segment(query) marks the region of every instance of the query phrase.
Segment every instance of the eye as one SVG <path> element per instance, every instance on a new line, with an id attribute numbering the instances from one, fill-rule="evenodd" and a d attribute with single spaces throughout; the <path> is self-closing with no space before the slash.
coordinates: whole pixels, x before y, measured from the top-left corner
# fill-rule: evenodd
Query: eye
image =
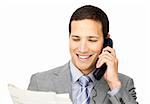
<path id="1" fill-rule="evenodd" d="M 93 42 L 97 42 L 99 40 L 95 39 L 90 39 L 87 41 Z"/>
<path id="2" fill-rule="evenodd" d="M 74 37 L 72 37 L 72 40 L 75 41 L 80 41 L 80 38 Z"/>

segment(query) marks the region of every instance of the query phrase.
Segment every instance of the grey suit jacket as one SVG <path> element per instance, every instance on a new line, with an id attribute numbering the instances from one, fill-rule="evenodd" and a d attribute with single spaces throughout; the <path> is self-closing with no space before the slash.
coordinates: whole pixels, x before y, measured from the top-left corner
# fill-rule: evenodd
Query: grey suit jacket
<path id="1" fill-rule="evenodd" d="M 71 76 L 69 67 L 69 63 L 68 63 L 64 65 L 51 70 L 50 70 L 32 75 L 28 89 L 28 90 L 39 91 L 53 91 L 57 93 L 69 93 L 71 100 L 72 100 L 71 82 Z M 119 74 L 119 77 L 122 84 L 122 86 L 118 93 L 116 95 L 112 96 L 108 95 L 109 87 L 107 83 L 103 78 L 97 82 L 93 90 L 92 89 L 90 104 L 137 104 L 136 99 L 136 94 L 133 82 L 133 80 L 127 76 L 123 75 L 124 74 Z"/>

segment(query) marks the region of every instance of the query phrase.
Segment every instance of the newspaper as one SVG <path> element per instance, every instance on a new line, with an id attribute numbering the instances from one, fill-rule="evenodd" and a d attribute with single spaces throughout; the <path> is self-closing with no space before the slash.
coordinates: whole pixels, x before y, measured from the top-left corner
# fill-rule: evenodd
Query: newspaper
<path id="1" fill-rule="evenodd" d="M 72 104 L 72 103 L 69 97 L 69 94 L 57 94 L 54 92 L 44 92 L 25 90 L 19 88 L 11 84 L 8 84 L 8 89 L 10 93 L 12 100 L 14 104 Z"/>

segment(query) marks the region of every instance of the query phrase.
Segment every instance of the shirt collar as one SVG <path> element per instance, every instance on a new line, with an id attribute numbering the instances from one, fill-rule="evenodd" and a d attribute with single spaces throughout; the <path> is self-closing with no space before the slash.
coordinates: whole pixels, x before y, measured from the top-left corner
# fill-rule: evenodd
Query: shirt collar
<path id="1" fill-rule="evenodd" d="M 70 62 L 70 68 L 72 79 L 72 80 L 73 83 L 77 82 L 78 79 L 82 76 L 83 76 L 83 74 L 72 62 L 71 60 Z M 87 75 L 90 77 L 94 84 L 95 84 L 95 80 L 96 80 L 93 75 L 93 73 L 95 69 L 90 73 Z"/>

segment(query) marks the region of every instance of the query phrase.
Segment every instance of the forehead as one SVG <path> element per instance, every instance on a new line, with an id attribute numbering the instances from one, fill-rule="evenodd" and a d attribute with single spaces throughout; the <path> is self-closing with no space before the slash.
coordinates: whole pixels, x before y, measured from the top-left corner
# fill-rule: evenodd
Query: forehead
<path id="1" fill-rule="evenodd" d="M 75 21 L 75 20 L 71 22 L 71 34 L 76 35 L 81 35 L 79 36 L 84 35 L 89 35 L 87 36 L 92 35 L 90 36 L 96 35 L 94 36 L 99 36 L 103 35 L 102 28 L 102 24 L 99 22 L 89 19 L 85 19 L 83 20 L 79 20 Z"/>

